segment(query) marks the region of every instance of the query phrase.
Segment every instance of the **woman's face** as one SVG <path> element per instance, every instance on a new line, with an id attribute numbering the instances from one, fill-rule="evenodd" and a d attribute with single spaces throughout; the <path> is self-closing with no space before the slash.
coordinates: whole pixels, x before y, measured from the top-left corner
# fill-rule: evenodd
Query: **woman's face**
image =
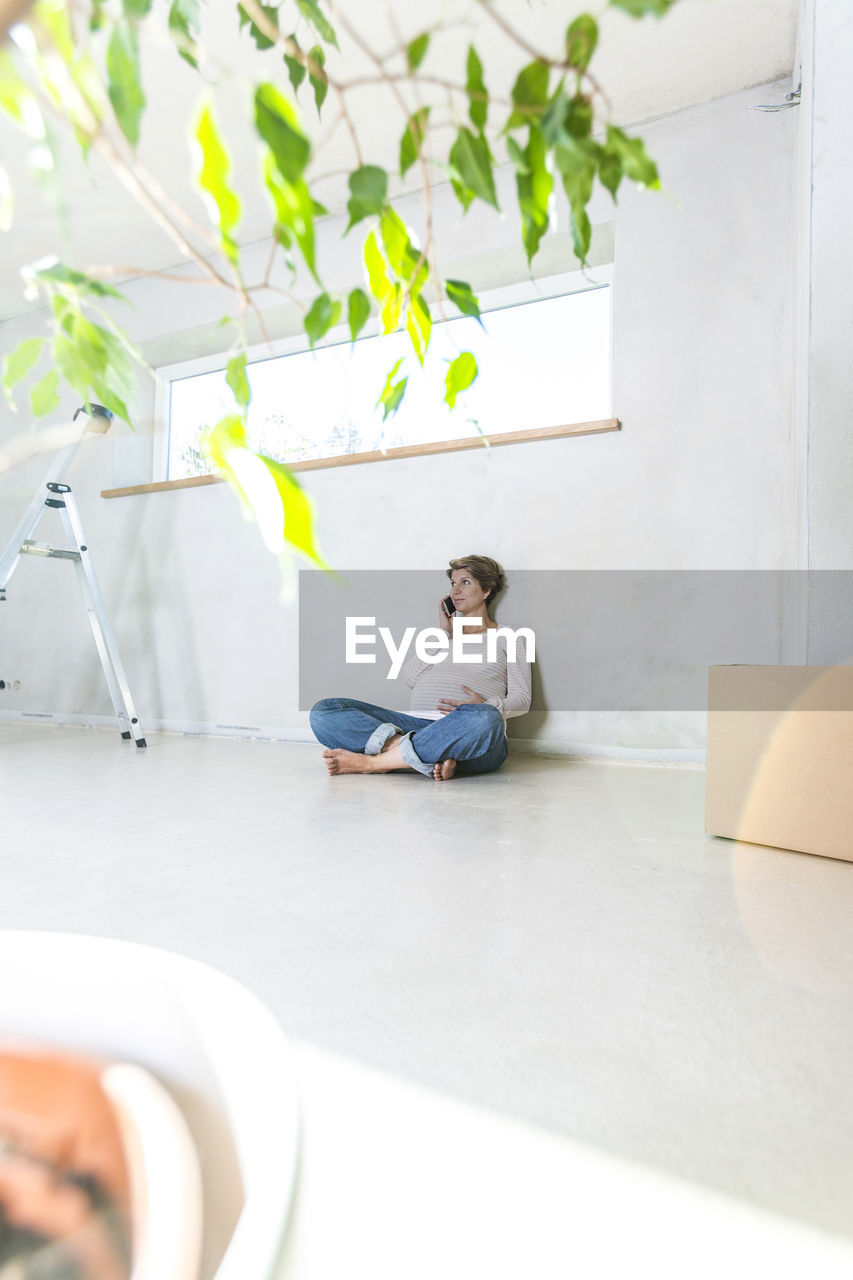
<path id="1" fill-rule="evenodd" d="M 450 580 L 450 594 L 458 614 L 462 616 L 469 616 L 482 614 L 486 612 L 487 596 L 482 590 L 479 583 L 465 567 L 453 571 Z"/>

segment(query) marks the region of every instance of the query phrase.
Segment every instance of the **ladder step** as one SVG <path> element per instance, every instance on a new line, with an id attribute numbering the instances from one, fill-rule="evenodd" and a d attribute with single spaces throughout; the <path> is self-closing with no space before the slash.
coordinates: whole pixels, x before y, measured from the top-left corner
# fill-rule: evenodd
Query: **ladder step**
<path id="1" fill-rule="evenodd" d="M 20 550 L 21 554 L 29 554 L 52 558 L 57 558 L 80 561 L 81 557 L 80 552 L 71 548 L 63 547 L 45 543 L 41 543 L 28 540 L 22 543 Z"/>
<path id="2" fill-rule="evenodd" d="M 146 748 L 146 741 L 136 715 L 127 681 L 91 561 L 73 495 L 68 485 L 46 480 L 45 484 L 49 493 L 61 494 L 61 498 L 45 498 L 42 490 L 37 490 L 19 526 L 5 550 L 0 550 L 0 602 L 4 602 L 7 584 L 21 556 L 25 554 L 46 558 L 56 558 L 73 562 L 99 658 L 122 737 L 135 739 L 137 748 Z M 40 520 L 48 508 L 55 508 L 70 546 L 37 541 L 33 536 Z"/>

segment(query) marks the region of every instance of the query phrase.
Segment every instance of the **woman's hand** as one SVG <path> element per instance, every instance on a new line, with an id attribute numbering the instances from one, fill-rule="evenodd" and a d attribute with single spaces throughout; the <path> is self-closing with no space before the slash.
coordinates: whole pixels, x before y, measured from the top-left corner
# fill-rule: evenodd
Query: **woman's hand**
<path id="1" fill-rule="evenodd" d="M 443 714 L 448 714 L 459 706 L 474 703 L 484 703 L 486 700 L 473 690 L 463 684 L 462 689 L 469 697 L 459 700 L 455 700 L 447 698 L 439 699 L 437 706 L 438 710 Z"/>
<path id="2" fill-rule="evenodd" d="M 439 603 L 439 622 L 440 626 L 448 636 L 452 636 L 452 617 L 448 617 L 444 608 L 444 600 L 448 597 L 442 596 Z"/>

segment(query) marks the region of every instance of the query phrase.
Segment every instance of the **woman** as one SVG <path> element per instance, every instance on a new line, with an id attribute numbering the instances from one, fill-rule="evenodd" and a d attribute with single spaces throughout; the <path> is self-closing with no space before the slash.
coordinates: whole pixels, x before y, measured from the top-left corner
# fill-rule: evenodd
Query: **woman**
<path id="1" fill-rule="evenodd" d="M 525 713 L 530 707 L 531 672 L 523 637 L 519 637 L 515 661 L 508 661 L 506 637 L 497 636 L 495 661 L 486 661 L 485 633 L 498 627 L 489 612 L 506 581 L 498 563 L 488 557 L 472 556 L 450 562 L 447 572 L 453 609 L 447 613 L 444 596 L 439 604 L 439 625 L 449 637 L 453 632 L 451 617 L 466 619 L 465 637 L 483 635 L 483 661 L 475 664 L 454 662 L 450 653 L 438 664 L 411 657 L 401 673 L 412 691 L 409 714 L 345 698 L 322 699 L 310 712 L 310 724 L 319 741 L 327 748 L 322 754 L 330 775 L 413 770 L 442 782 L 458 775 L 492 772 L 501 766 L 509 753 L 504 723 L 508 717 Z M 474 646 L 468 643 L 465 650 L 470 654 Z"/>

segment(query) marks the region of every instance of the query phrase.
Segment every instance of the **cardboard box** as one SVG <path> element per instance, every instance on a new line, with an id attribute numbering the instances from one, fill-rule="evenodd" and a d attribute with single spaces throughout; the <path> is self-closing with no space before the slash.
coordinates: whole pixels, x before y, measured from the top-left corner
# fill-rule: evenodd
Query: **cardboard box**
<path id="1" fill-rule="evenodd" d="M 710 668 L 706 784 L 706 831 L 712 835 L 853 861 L 853 666 L 816 667 L 772 666 L 723 666 Z"/>

